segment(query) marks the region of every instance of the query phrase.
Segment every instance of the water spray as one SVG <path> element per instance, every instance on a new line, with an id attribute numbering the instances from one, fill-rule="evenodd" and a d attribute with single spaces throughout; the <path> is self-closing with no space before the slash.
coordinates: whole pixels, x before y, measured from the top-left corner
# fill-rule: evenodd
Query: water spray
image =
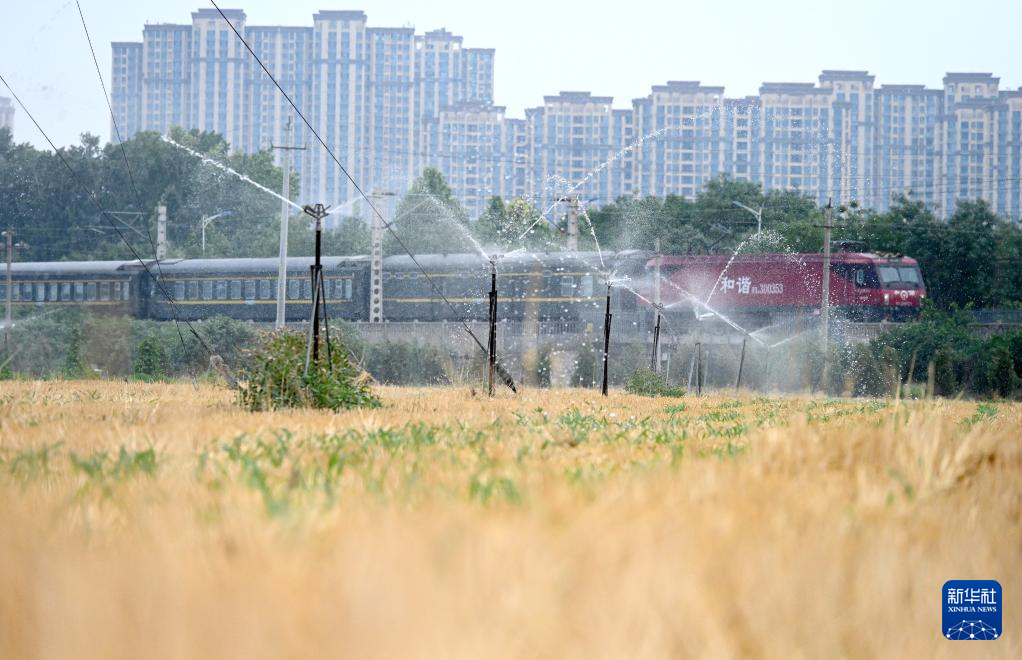
<path id="1" fill-rule="evenodd" d="M 179 143 L 167 136 L 161 134 L 160 139 L 169 144 L 183 150 L 189 154 L 201 160 L 203 163 L 211 165 L 275 197 L 279 200 L 288 204 L 299 211 L 303 211 L 303 207 L 263 185 L 206 155 Z"/>

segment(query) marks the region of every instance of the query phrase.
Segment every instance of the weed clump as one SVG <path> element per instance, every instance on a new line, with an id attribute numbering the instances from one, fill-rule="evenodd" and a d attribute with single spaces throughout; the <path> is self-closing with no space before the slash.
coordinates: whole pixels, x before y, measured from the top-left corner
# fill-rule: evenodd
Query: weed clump
<path id="1" fill-rule="evenodd" d="M 289 408 L 314 408 L 338 410 L 360 407 L 377 408 L 382 404 L 369 388 L 368 375 L 362 374 L 352 365 L 342 342 L 335 338 L 322 344 L 318 362 L 312 363 L 305 374 L 306 342 L 304 335 L 290 332 L 275 332 L 265 335 L 249 353 L 249 359 L 239 375 L 239 403 L 253 412 Z"/>
<path id="2" fill-rule="evenodd" d="M 685 395 L 684 388 L 671 386 L 663 375 L 648 369 L 643 368 L 635 370 L 625 385 L 625 390 L 630 393 L 650 397 L 681 397 Z"/>

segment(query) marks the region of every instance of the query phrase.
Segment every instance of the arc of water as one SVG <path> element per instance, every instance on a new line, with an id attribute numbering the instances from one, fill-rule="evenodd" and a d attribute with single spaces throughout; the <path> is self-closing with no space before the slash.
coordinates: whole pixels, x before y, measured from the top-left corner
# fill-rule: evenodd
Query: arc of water
<path id="1" fill-rule="evenodd" d="M 279 200 L 283 201 L 302 212 L 302 207 L 274 191 L 212 158 L 177 142 L 165 135 L 160 135 L 161 140 L 178 148 L 201 160 L 205 164 L 211 165 L 273 196 Z"/>
<path id="2" fill-rule="evenodd" d="M 731 327 L 752 339 L 761 346 L 766 346 L 763 341 L 731 319 L 702 300 L 694 294 L 675 283 L 661 274 L 660 276 L 661 280 L 684 295 L 685 299 L 667 305 L 664 309 L 668 309 L 686 300 L 695 303 L 695 306 L 705 309 L 710 315 L 715 316 L 720 319 Z M 697 319 L 701 319 L 697 312 Z"/>
<path id="3" fill-rule="evenodd" d="M 491 257 L 477 240 L 471 233 L 468 228 L 454 218 L 451 210 L 431 193 L 424 191 L 418 194 L 426 196 L 426 202 L 431 203 L 441 211 L 441 218 L 456 228 L 470 243 L 477 252 L 487 261 L 491 261 Z"/>

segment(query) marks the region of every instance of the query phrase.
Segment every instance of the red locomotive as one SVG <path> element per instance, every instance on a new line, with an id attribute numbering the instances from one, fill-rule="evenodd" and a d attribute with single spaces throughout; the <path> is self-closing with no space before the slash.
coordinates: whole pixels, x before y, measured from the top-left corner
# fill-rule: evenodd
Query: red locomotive
<path id="1" fill-rule="evenodd" d="M 823 254 L 766 253 L 745 255 L 671 256 L 660 257 L 661 299 L 666 308 L 692 306 L 698 315 L 715 310 L 756 321 L 753 325 L 765 325 L 786 317 L 819 312 L 822 295 Z M 917 262 L 909 257 L 880 256 L 872 253 L 837 251 L 832 254 L 829 300 L 835 315 L 858 321 L 903 320 L 916 317 L 926 292 Z M 651 272 L 655 271 L 657 259 L 651 259 L 646 266 Z"/>

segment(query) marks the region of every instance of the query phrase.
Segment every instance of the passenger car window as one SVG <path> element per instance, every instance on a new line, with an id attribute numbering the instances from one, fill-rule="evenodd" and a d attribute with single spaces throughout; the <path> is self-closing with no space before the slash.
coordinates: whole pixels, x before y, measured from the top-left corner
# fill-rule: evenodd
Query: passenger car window
<path id="1" fill-rule="evenodd" d="M 560 293 L 561 297 L 575 297 L 576 293 L 575 288 L 574 278 L 570 276 L 565 276 L 560 279 Z"/>

